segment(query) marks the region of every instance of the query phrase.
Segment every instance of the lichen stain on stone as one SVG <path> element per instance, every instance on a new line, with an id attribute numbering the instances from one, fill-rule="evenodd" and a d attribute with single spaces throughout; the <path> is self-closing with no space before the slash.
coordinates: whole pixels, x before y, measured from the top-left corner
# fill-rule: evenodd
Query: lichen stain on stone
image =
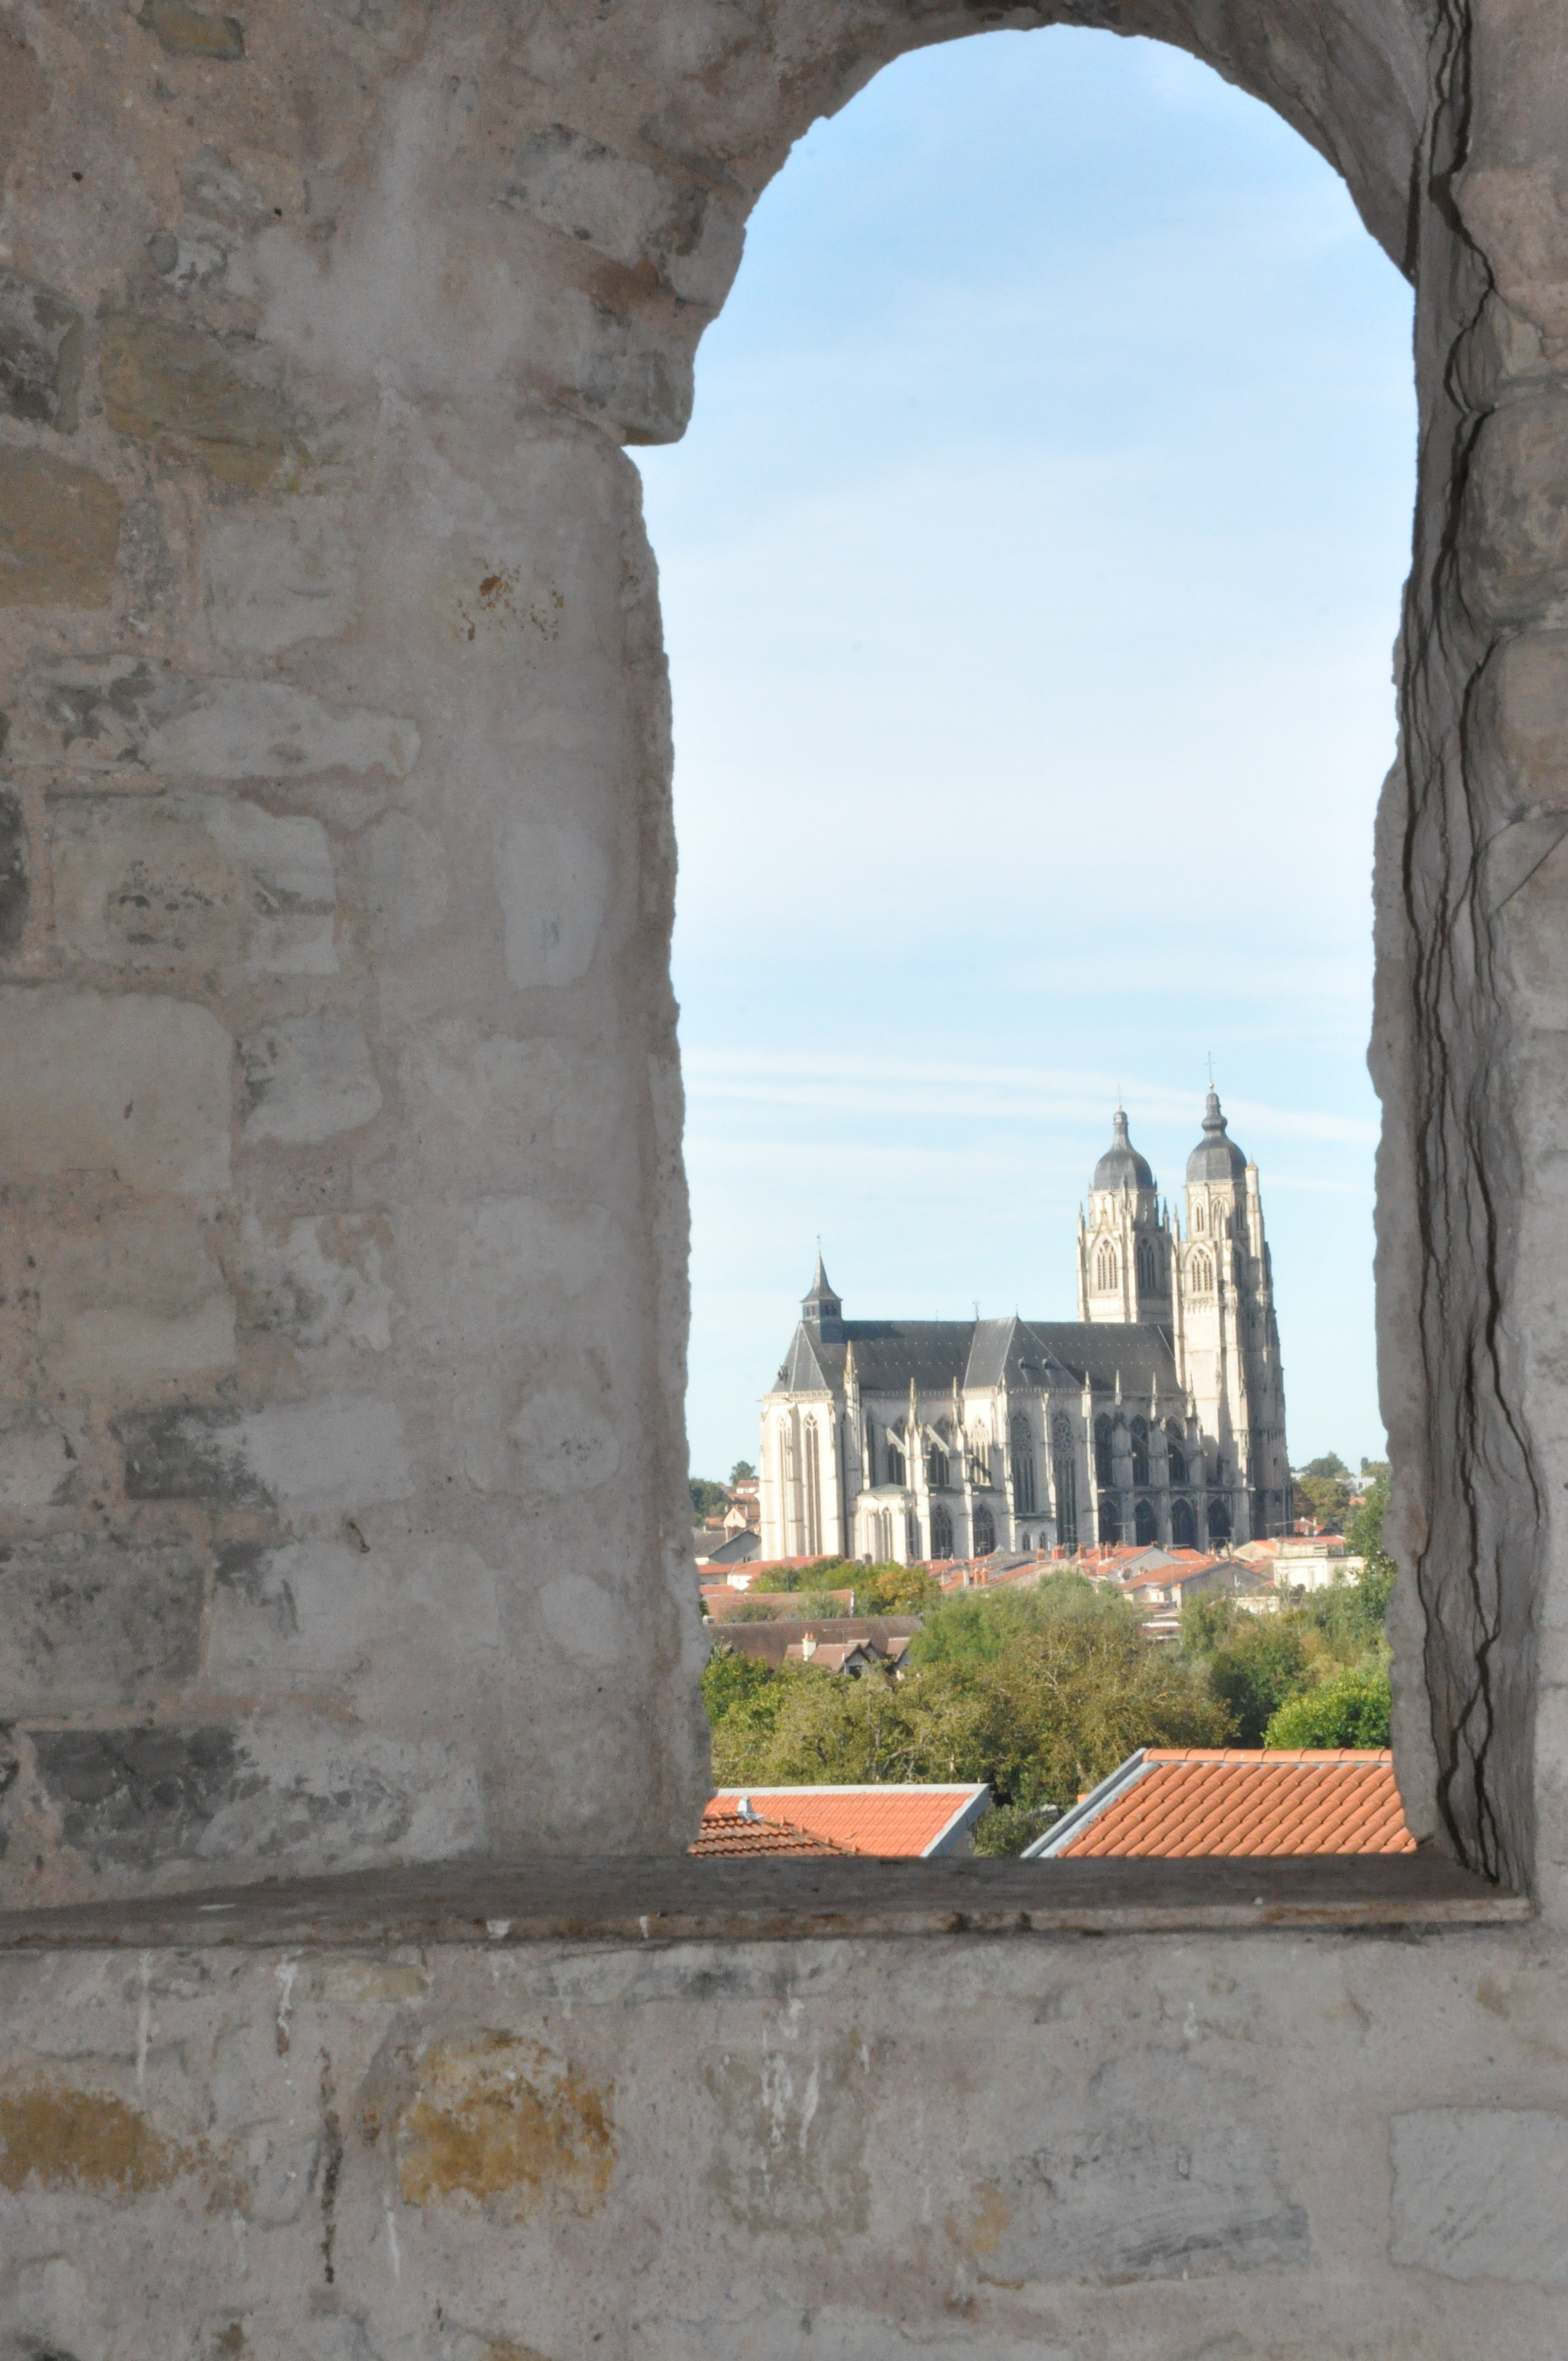
<path id="1" fill-rule="evenodd" d="M 142 2112 L 114 2094 L 83 2091 L 61 2084 L 36 2083 L 0 2092 L 0 2186 L 16 2193 L 31 2183 L 44 2190 L 83 2190 L 117 2197 L 134 2197 L 168 2185 L 193 2161 L 184 2148 L 158 2133 Z"/>
<path id="2" fill-rule="evenodd" d="M 1010 2223 L 1012 2211 L 999 2190 L 990 2184 L 981 2189 L 966 2242 L 972 2252 L 979 2257 L 989 2257 L 994 2254 Z"/>
<path id="3" fill-rule="evenodd" d="M 585 2214 L 597 2209 L 607 2192 L 616 2159 L 611 2087 L 598 2088 L 581 2079 L 568 2064 L 530 2039 L 487 2028 L 471 2036 L 429 2046 L 418 2059 L 416 2092 L 399 2117 L 396 2148 L 400 2188 L 404 2201 L 413 2205 L 442 2204 L 491 2212 L 520 2221 L 548 2202 Z"/>

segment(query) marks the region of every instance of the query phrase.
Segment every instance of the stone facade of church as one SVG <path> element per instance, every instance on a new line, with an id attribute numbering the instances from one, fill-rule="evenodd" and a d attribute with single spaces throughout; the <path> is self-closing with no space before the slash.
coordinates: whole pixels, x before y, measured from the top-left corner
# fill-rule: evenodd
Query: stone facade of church
<path id="1" fill-rule="evenodd" d="M 1129 1541 L 1191 1547 L 1260 1538 L 1287 1525 L 1289 1497 L 1282 1371 L 1256 1168 L 1229 1137 L 1217 1095 L 1210 1091 L 1200 1141 L 1187 1161 L 1185 1223 L 1160 1202 L 1152 1170 L 1130 1142 L 1125 1114 L 1116 1111 L 1112 1145 L 1097 1165 L 1077 1239 L 1079 1319 L 1072 1323 L 1011 1317 L 967 1322 L 848 1321 L 820 1263 L 762 1419 L 762 1556 L 833 1554 L 908 1562 Z"/>

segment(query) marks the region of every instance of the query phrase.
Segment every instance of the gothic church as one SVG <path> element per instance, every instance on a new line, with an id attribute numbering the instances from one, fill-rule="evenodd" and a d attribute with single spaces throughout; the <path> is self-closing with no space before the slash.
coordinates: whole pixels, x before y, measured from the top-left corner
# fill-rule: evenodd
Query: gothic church
<path id="1" fill-rule="evenodd" d="M 1289 1498 L 1282 1373 L 1256 1169 L 1232 1139 L 1213 1090 L 1186 1172 L 1186 1226 L 1159 1201 L 1151 1168 L 1132 1145 L 1121 1109 L 1078 1224 L 1078 1322 L 1002 1319 L 957 1322 L 847 1321 L 820 1261 L 783 1367 L 763 1404 L 760 1466 L 763 1558 L 827 1554 L 912 1562 L 1129 1542 L 1219 1547 L 1284 1531 Z"/>

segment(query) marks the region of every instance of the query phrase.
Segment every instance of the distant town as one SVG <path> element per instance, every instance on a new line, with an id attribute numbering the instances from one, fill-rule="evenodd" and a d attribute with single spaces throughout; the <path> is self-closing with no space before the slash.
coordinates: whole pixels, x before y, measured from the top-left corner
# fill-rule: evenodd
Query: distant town
<path id="1" fill-rule="evenodd" d="M 970 1850 L 990 1854 L 1409 1849 L 1389 1761 L 1389 1652 L 1383 1627 L 1394 1571 L 1381 1545 L 1388 1467 L 1328 1455 L 1292 1471 L 1286 1457 L 1283 1375 L 1257 1169 L 1233 1140 L 1212 1089 L 1185 1174 L 1185 1219 L 1163 1202 L 1120 1107 L 1077 1227 L 1078 1322 L 850 1320 L 818 1258 L 795 1334 L 762 1406 L 759 1460 L 691 1484 L 716 1784 L 699 1853 Z M 1313 1773 L 1276 1793 L 1286 1762 Z M 1289 1813 L 1300 1810 L 1302 1842 L 1288 1840 Z"/>

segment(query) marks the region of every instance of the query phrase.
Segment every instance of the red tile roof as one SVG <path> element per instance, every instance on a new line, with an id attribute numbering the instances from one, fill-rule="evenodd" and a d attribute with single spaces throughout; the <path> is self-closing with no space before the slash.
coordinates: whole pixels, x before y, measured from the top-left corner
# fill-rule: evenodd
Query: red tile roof
<path id="1" fill-rule="evenodd" d="M 989 1806 L 989 1788 L 982 1784 L 818 1785 L 790 1788 L 755 1788 L 743 1792 L 754 1809 L 819 1836 L 853 1853 L 879 1858 L 920 1858 L 958 1848 L 967 1830 Z M 716 1794 L 707 1810 L 734 1814 L 742 1801 L 742 1790 Z"/>
<path id="2" fill-rule="evenodd" d="M 1052 1858 L 1409 1853 L 1416 1849 L 1402 1811 L 1389 1752 L 1371 1750 L 1149 1750 L 1133 1757 L 1097 1788 L 1047 1839 Z"/>
<path id="3" fill-rule="evenodd" d="M 717 1798 L 705 1809 L 699 1839 L 687 1849 L 691 1855 L 703 1858 L 742 1858 L 759 1855 L 849 1856 L 851 1849 L 779 1818 L 740 1813 L 722 1808 Z"/>

